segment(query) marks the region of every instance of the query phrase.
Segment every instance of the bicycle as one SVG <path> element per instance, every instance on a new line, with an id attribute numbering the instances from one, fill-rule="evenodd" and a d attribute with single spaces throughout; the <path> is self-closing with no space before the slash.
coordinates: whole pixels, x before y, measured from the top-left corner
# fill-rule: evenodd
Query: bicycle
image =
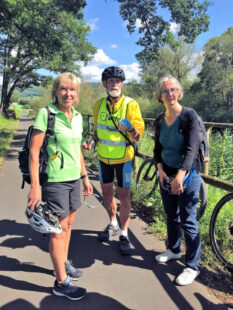
<path id="1" fill-rule="evenodd" d="M 138 171 L 136 178 L 136 187 L 137 193 L 140 197 L 144 197 L 144 200 L 152 196 L 156 189 L 159 183 L 159 174 L 155 163 L 154 158 L 148 158 L 144 161 L 143 161 Z M 199 196 L 199 202 L 197 208 L 197 214 L 196 219 L 199 221 L 202 217 L 204 214 L 207 204 L 207 191 L 205 183 L 203 179 L 201 177 L 201 184 Z"/>
<path id="2" fill-rule="evenodd" d="M 226 195 L 218 202 L 213 211 L 210 222 L 209 235 L 212 249 L 216 256 L 221 262 L 229 271 L 233 272 L 233 211 L 232 213 L 233 207 L 233 192 Z"/>

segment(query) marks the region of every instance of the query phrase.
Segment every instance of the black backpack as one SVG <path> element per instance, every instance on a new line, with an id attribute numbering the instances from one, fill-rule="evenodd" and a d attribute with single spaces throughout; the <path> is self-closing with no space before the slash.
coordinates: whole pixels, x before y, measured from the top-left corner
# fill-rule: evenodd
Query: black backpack
<path id="1" fill-rule="evenodd" d="M 199 147 L 198 152 L 201 164 L 203 166 L 206 157 L 207 159 L 209 155 L 209 147 L 206 134 L 205 126 L 202 119 L 193 108 L 183 107 L 183 112 L 181 115 L 181 120 L 179 130 L 181 130 L 182 133 L 183 129 L 185 131 L 187 126 L 189 126 L 189 125 L 185 117 L 186 113 L 187 112 L 191 110 L 196 114 L 198 119 L 199 135 Z"/>
<path id="2" fill-rule="evenodd" d="M 52 112 L 46 107 L 48 114 L 48 119 L 47 128 L 44 139 L 43 144 L 40 150 L 39 159 L 39 173 L 40 185 L 44 184 L 47 180 L 48 176 L 47 175 L 47 166 L 48 158 L 47 147 L 49 140 L 52 135 L 54 135 L 56 144 L 56 136 L 54 131 L 55 121 L 55 113 Z M 29 153 L 31 137 L 33 129 L 33 125 L 31 125 L 28 129 L 27 133 L 22 150 L 21 151 L 20 150 L 18 155 L 19 167 L 21 171 L 23 180 L 21 188 L 25 188 L 24 187 L 25 182 L 29 184 L 31 184 L 30 172 L 29 167 Z"/>
<path id="3" fill-rule="evenodd" d="M 209 157 L 209 145 L 207 139 L 206 133 L 205 126 L 202 119 L 199 115 L 197 115 L 198 119 L 199 133 L 199 152 L 201 159 L 202 165 L 205 161 L 206 160 L 204 159 Z"/>

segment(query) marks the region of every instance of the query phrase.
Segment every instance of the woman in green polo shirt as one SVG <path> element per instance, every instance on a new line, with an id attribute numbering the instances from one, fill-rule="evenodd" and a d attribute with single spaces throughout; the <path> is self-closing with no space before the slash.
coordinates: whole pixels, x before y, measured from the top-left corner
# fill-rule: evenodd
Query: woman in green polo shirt
<path id="1" fill-rule="evenodd" d="M 81 205 L 80 196 L 80 179 L 82 179 L 85 196 L 93 193 L 92 186 L 87 176 L 84 160 L 80 146 L 82 138 L 82 115 L 74 109 L 73 105 L 78 102 L 79 88 L 78 78 L 72 74 L 67 72 L 59 75 L 54 82 L 52 92 L 53 103 L 47 107 L 55 114 L 55 124 L 54 129 L 56 137 L 51 136 L 47 147 L 48 157 L 48 181 L 40 187 L 38 170 L 39 168 L 39 152 L 42 145 L 47 127 L 48 113 L 46 108 L 40 109 L 34 123 L 30 151 L 30 158 L 31 188 L 28 197 L 28 205 L 32 211 L 39 201 L 46 201 L 53 212 L 58 216 L 60 224 L 62 228 L 62 233 L 58 234 L 54 233 L 50 235 L 49 250 L 56 276 L 53 293 L 58 296 L 64 296 L 70 299 L 75 300 L 81 299 L 86 293 L 85 289 L 77 286 L 72 280 L 76 280 L 83 274 L 80 270 L 74 267 L 72 263 L 68 258 L 68 254 L 71 232 L 71 227 L 78 209 Z"/>

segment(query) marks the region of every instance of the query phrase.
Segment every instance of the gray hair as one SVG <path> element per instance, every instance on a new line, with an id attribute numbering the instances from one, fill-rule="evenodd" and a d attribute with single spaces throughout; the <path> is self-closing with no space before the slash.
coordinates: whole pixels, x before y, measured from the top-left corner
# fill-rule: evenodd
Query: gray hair
<path id="1" fill-rule="evenodd" d="M 171 76 L 165 76 L 159 79 L 156 86 L 155 98 L 157 101 L 162 103 L 161 97 L 163 85 L 163 83 L 169 80 L 175 83 L 180 93 L 178 99 L 179 100 L 181 100 L 183 97 L 183 89 L 179 81 L 174 77 L 170 75 Z"/>

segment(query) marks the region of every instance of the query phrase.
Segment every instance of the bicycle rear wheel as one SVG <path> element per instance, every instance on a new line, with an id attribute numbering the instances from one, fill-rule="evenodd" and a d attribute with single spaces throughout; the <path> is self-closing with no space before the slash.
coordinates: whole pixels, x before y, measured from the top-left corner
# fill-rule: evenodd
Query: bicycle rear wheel
<path id="1" fill-rule="evenodd" d="M 143 198 L 141 199 L 146 198 L 152 195 L 158 185 L 159 179 L 158 171 L 153 158 L 147 158 L 141 165 L 137 174 L 136 181 L 136 188 L 138 197 Z"/>
<path id="2" fill-rule="evenodd" d="M 233 271 L 233 192 L 223 197 L 216 205 L 211 217 L 209 235 L 210 233 L 210 238 L 212 249 L 217 257 L 228 270 Z"/>
<path id="3" fill-rule="evenodd" d="M 204 214 L 207 204 L 207 192 L 206 185 L 203 179 L 201 177 L 201 185 L 199 195 L 199 202 L 197 208 L 197 214 L 196 219 L 199 221 L 202 217 Z"/>

